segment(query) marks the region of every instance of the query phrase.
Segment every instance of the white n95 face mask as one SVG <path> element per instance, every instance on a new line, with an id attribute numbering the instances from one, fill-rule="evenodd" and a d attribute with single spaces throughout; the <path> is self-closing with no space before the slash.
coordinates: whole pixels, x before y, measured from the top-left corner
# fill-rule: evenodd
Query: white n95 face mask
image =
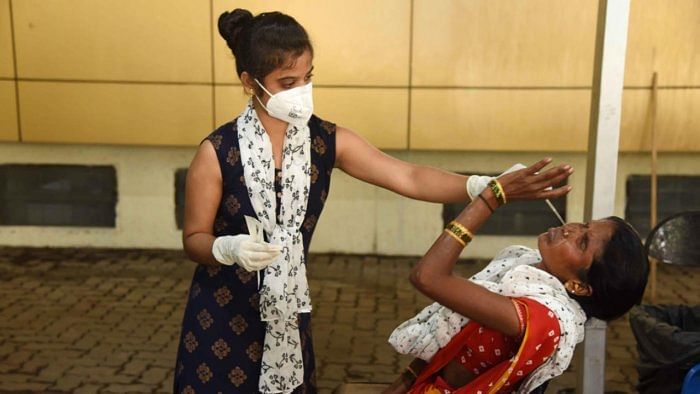
<path id="1" fill-rule="evenodd" d="M 265 108 L 269 115 L 276 118 L 295 125 L 302 125 L 307 123 L 313 112 L 312 83 L 286 90 L 281 91 L 273 95 L 256 79 L 254 79 L 259 86 L 270 96 L 266 107 L 257 96 L 255 96 L 263 108 Z"/>

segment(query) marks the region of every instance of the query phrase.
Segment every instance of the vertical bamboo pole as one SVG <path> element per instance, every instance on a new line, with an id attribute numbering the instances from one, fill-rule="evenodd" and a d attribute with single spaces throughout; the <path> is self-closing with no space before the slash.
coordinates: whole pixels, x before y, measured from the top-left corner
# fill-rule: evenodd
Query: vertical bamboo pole
<path id="1" fill-rule="evenodd" d="M 657 103 L 658 80 L 657 75 L 654 71 L 652 79 L 651 112 L 651 184 L 650 207 L 650 229 L 653 229 L 657 223 L 657 150 L 656 127 Z M 657 259 L 650 258 L 651 299 L 653 304 L 657 304 Z"/>

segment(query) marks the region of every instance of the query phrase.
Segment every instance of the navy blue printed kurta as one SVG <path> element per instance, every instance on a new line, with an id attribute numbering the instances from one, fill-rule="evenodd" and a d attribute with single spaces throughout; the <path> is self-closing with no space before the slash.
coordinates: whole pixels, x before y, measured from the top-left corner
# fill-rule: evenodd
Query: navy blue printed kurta
<path id="1" fill-rule="evenodd" d="M 259 315 L 259 297 L 256 274 L 248 272 L 235 264 L 231 266 L 211 266 L 197 265 L 190 289 L 183 321 L 175 371 L 174 392 L 178 394 L 211 393 L 257 393 L 265 329 Z M 223 191 L 213 230 L 215 236 L 249 233 L 243 216 L 257 217 L 248 196 L 238 144 L 236 119 L 214 130 L 207 138 L 214 146 L 222 173 Z M 329 191 L 330 179 L 335 160 L 335 125 L 313 116 L 309 121 L 311 144 L 311 163 L 310 192 L 305 219 L 301 231 L 306 255 L 318 219 L 321 213 Z M 296 389 L 295 393 L 316 393 L 314 352 L 311 336 L 310 313 L 298 314 L 304 369 L 304 384 Z M 279 210 L 281 172 L 276 170 L 277 205 Z"/>

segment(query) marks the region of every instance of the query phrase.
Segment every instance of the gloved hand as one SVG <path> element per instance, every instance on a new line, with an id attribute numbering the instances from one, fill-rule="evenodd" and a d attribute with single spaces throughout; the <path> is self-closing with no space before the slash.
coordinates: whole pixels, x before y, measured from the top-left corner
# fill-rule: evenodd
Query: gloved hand
<path id="1" fill-rule="evenodd" d="M 470 199 L 472 201 L 480 195 L 494 177 L 479 175 L 471 175 L 466 182 L 466 189 Z M 501 174 L 499 176 L 513 172 L 527 167 L 521 163 L 517 163 L 505 171 Z"/>
<path id="2" fill-rule="evenodd" d="M 276 257 L 281 253 L 281 246 L 263 242 L 257 242 L 250 234 L 241 234 L 233 236 L 221 236 L 216 238 L 212 247 L 212 252 L 215 259 L 220 263 L 226 265 L 231 265 L 236 263 L 247 271 L 250 272 L 258 271 L 266 267 L 273 262 Z"/>

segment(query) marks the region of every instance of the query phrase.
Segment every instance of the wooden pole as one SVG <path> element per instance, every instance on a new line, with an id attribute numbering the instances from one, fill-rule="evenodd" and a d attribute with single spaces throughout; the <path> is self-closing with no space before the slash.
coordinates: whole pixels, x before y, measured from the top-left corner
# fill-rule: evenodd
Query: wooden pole
<path id="1" fill-rule="evenodd" d="M 651 173 L 650 218 L 650 230 L 656 226 L 657 222 L 657 152 L 656 129 L 657 99 L 658 83 L 657 72 L 654 72 L 652 79 L 651 112 Z M 657 259 L 650 258 L 651 299 L 653 304 L 657 304 Z"/>

